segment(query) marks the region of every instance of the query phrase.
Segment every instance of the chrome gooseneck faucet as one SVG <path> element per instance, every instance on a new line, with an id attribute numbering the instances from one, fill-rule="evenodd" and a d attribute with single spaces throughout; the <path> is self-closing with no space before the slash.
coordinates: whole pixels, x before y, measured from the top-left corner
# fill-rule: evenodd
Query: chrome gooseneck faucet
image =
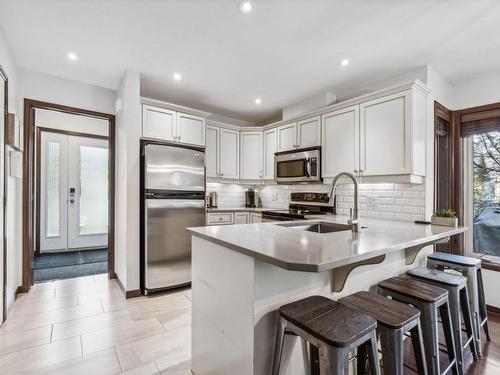
<path id="1" fill-rule="evenodd" d="M 350 209 L 350 216 L 347 223 L 350 225 L 353 232 L 358 232 L 360 228 L 358 213 L 358 183 L 354 175 L 348 172 L 342 172 L 337 174 L 333 180 L 330 192 L 329 191 L 328 198 L 330 199 L 332 198 L 335 188 L 338 179 L 343 176 L 351 179 L 353 183 L 354 187 L 354 207 Z"/>

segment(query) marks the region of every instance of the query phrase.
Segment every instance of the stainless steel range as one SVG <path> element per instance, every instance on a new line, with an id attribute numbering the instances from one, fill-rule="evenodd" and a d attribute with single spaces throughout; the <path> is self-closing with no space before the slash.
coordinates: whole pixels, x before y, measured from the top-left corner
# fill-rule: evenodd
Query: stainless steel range
<path id="1" fill-rule="evenodd" d="M 288 210 L 271 210 L 262 212 L 262 222 L 280 221 L 301 220 L 307 219 L 307 215 L 318 215 L 335 213 L 335 198 L 333 206 L 329 201 L 328 193 L 312 193 L 303 192 L 299 193 L 291 193 L 291 201 Z"/>

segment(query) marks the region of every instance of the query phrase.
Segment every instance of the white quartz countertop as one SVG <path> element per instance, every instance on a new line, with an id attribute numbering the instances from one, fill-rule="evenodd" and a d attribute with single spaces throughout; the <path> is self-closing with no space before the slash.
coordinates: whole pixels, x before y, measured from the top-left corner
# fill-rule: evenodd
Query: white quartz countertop
<path id="1" fill-rule="evenodd" d="M 278 225 L 291 222 L 276 222 L 188 228 L 192 235 L 197 236 L 233 250 L 285 269 L 309 272 L 320 272 L 372 258 L 395 251 L 399 251 L 440 240 L 466 231 L 467 227 L 449 227 L 373 219 L 362 219 L 361 223 L 363 227 L 357 234 L 349 230 L 330 233 L 315 233 Z M 331 215 L 325 216 L 312 216 L 306 221 L 300 221 L 307 225 L 320 220 L 342 224 L 346 223 L 347 217 Z"/>

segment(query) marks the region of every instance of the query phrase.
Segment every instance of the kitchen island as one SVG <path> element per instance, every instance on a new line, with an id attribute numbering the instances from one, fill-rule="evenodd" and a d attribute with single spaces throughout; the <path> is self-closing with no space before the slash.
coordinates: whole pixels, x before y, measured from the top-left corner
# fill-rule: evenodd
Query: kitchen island
<path id="1" fill-rule="evenodd" d="M 303 221 L 191 228 L 192 240 L 192 370 L 195 375 L 217 374 L 262 375 L 270 373 L 275 339 L 277 309 L 285 303 L 315 294 L 335 299 L 362 290 L 374 289 L 379 281 L 404 272 L 409 268 L 423 263 L 425 256 L 432 248 L 427 246 L 434 243 L 448 240 L 450 236 L 464 232 L 466 228 L 461 227 L 453 228 L 391 221 L 368 219 L 361 220 L 362 228 L 357 234 L 344 226 L 348 218 L 340 216 L 319 216 Z M 291 341 L 284 352 L 292 358 L 283 374 L 304 374 L 299 346 Z"/>

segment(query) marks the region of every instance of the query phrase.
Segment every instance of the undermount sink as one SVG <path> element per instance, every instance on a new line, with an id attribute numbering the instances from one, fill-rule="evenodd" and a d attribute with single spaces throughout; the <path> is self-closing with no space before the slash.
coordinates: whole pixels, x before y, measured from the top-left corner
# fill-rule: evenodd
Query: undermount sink
<path id="1" fill-rule="evenodd" d="M 294 229 L 312 232 L 319 233 L 327 233 L 343 231 L 347 230 L 351 230 L 351 226 L 346 224 L 341 224 L 321 221 L 320 222 L 308 223 L 300 222 L 302 223 L 297 223 L 275 224 L 285 227 L 293 228 Z"/>

